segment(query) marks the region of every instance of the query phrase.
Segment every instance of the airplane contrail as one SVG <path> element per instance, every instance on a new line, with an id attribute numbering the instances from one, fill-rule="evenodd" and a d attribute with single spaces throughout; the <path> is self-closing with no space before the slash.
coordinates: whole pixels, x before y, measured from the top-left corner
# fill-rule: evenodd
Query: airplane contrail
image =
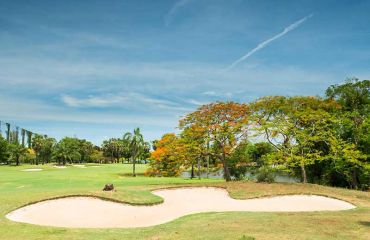
<path id="1" fill-rule="evenodd" d="M 313 13 L 295 22 L 284 29 L 283 31 L 269 39 L 264 41 L 259 44 L 253 49 L 227 67 L 226 70 L 227 71 L 231 69 L 241 62 L 248 58 L 258 51 L 262 49 L 269 44 L 275 40 L 276 40 L 293 30 L 300 26 L 302 24 L 307 20 L 313 16 L 314 15 Z"/>
<path id="2" fill-rule="evenodd" d="M 179 0 L 174 4 L 170 10 L 166 15 L 165 18 L 165 23 L 167 27 L 171 22 L 174 16 L 179 10 L 192 1 L 193 0 Z"/>

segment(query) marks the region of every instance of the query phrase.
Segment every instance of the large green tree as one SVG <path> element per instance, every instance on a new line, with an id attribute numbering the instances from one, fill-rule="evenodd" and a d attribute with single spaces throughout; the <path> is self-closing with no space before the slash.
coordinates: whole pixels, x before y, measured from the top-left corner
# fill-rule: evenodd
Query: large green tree
<path id="1" fill-rule="evenodd" d="M 81 162 L 86 162 L 90 160 L 92 153 L 93 155 L 94 145 L 92 143 L 84 139 L 79 139 L 79 152 L 81 156 Z"/>
<path id="2" fill-rule="evenodd" d="M 341 164 L 338 164 L 334 167 L 342 166 L 342 170 L 339 172 L 345 172 L 347 177 L 350 175 L 351 179 L 350 183 L 352 188 L 357 188 L 361 185 L 369 185 L 370 179 L 369 164 L 370 166 L 370 84 L 370 80 L 361 80 L 354 78 L 347 79 L 345 83 L 331 86 L 326 90 L 326 95 L 328 99 L 332 99 L 338 102 L 341 107 L 336 112 L 337 117 L 340 121 L 336 129 L 339 136 L 343 141 L 342 145 L 350 143 L 353 145 L 343 149 L 351 149 L 351 151 L 359 151 L 360 154 L 353 153 L 353 156 L 360 156 L 355 159 L 347 154 L 342 154 L 342 156 L 347 156 L 349 157 L 342 157 Z M 350 170 L 351 174 L 347 174 Z M 342 160 L 347 159 L 347 161 Z"/>
<path id="3" fill-rule="evenodd" d="M 20 158 L 26 155 L 27 152 L 27 148 L 23 147 L 21 144 L 17 143 L 11 143 L 9 146 L 9 150 L 11 159 L 14 160 L 17 166 L 20 165 Z"/>
<path id="4" fill-rule="evenodd" d="M 330 86 L 326 91 L 326 96 L 330 99 L 336 100 L 341 106 L 341 107 L 337 112 L 342 122 L 340 132 L 342 138 L 355 144 L 356 147 L 362 151 L 368 154 L 370 153 L 370 139 L 369 134 L 370 126 L 369 128 L 370 120 L 370 81 L 368 80 L 359 81 L 359 80 L 355 78 L 353 79 L 349 79 L 343 84 Z"/>
<path id="5" fill-rule="evenodd" d="M 121 139 L 117 138 L 110 138 L 109 140 L 105 140 L 102 145 L 102 147 L 103 153 L 105 157 L 110 157 L 112 162 L 116 162 L 118 163 L 121 157 L 127 157 L 127 154 L 124 154 L 127 152 L 128 144 L 127 142 Z"/>
<path id="6" fill-rule="evenodd" d="M 4 139 L 0 134 L 0 162 L 4 163 L 8 163 L 9 155 L 9 145 L 6 139 Z"/>
<path id="7" fill-rule="evenodd" d="M 66 137 L 62 139 L 56 144 L 55 149 L 53 153 L 53 157 L 57 160 L 58 164 L 63 164 L 64 166 L 67 162 L 72 163 L 80 162 L 81 160 L 81 155 L 79 146 L 80 144 L 79 140 L 76 138 Z"/>
<path id="8" fill-rule="evenodd" d="M 248 171 L 254 171 L 259 168 L 267 164 L 266 156 L 274 151 L 273 147 L 267 142 L 262 142 L 254 143 L 247 141 L 242 141 L 238 145 L 232 153 L 229 158 L 231 175 L 238 179 L 243 179 Z"/>
<path id="9" fill-rule="evenodd" d="M 323 144 L 329 147 L 328 139 L 335 137 L 332 129 L 334 125 L 334 121 L 330 112 L 337 107 L 336 103 L 332 101 L 314 97 L 292 97 L 275 96 L 271 97 L 264 97 L 259 99 L 252 104 L 253 113 L 252 115 L 254 130 L 257 134 L 262 134 L 265 139 L 274 146 L 277 151 L 273 160 L 277 163 L 284 165 L 289 168 L 299 167 L 301 171 L 302 182 L 307 183 L 307 175 L 306 168 L 319 160 L 323 160 L 324 151 L 314 146 L 319 144 Z"/>
<path id="10" fill-rule="evenodd" d="M 43 163 L 41 164 L 48 163 L 51 161 L 54 148 L 56 141 L 55 139 L 40 135 L 35 135 L 32 139 L 32 148 L 35 152 L 36 154 L 36 165 L 38 165 L 40 160 Z"/>

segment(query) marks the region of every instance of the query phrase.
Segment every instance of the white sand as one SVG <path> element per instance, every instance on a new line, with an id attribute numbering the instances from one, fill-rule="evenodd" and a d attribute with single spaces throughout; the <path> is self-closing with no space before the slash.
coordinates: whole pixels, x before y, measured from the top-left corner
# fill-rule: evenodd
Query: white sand
<path id="1" fill-rule="evenodd" d="M 211 188 L 183 188 L 153 191 L 153 193 L 164 198 L 164 203 L 152 206 L 134 206 L 126 204 L 116 203 L 88 197 L 72 197 L 45 201 L 24 207 L 14 211 L 5 216 L 14 221 L 48 226 L 52 226 L 78 228 L 98 228 L 139 227 L 152 226 L 168 222 L 185 215 L 203 212 L 220 212 L 231 211 L 276 212 L 330 211 L 345 210 L 355 208 L 355 206 L 346 202 L 339 200 L 320 196 L 310 195 L 300 195 L 284 196 L 244 200 L 237 200 L 230 198 L 227 191 L 223 189 Z"/>
<path id="2" fill-rule="evenodd" d="M 24 169 L 20 171 L 30 172 L 41 171 L 43 170 L 41 169 L 37 169 L 39 168 L 35 169 Z"/>
<path id="3" fill-rule="evenodd" d="M 87 168 L 85 167 L 87 166 L 83 165 L 76 164 L 71 166 L 82 168 Z"/>
<path id="4" fill-rule="evenodd" d="M 56 166 L 58 165 L 52 167 L 60 169 L 66 169 L 68 167 L 64 166 Z"/>

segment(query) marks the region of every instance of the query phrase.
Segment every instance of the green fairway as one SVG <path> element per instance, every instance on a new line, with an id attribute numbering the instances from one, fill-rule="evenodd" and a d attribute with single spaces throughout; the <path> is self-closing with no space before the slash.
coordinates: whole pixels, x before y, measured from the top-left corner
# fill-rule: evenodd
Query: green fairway
<path id="1" fill-rule="evenodd" d="M 59 169 L 49 165 L 0 166 L 0 239 L 138 239 L 370 239 L 370 193 L 308 184 L 259 184 L 251 182 L 233 182 L 227 183 L 222 180 L 167 178 L 154 178 L 141 176 L 147 166 L 143 165 L 137 165 L 138 176 L 134 178 L 129 176 L 131 172 L 131 165 L 115 164 L 106 165 L 88 165 L 84 168 L 69 165 L 66 169 Z M 232 197 L 241 199 L 286 194 L 316 194 L 329 196 L 351 202 L 358 207 L 353 210 L 330 212 L 293 213 L 251 213 L 247 212 L 205 213 L 186 216 L 169 223 L 153 227 L 126 229 L 74 229 L 38 226 L 13 222 L 6 219 L 5 215 L 12 210 L 27 204 L 47 199 L 71 195 L 92 195 L 117 201 L 135 204 L 156 204 L 163 200 L 159 197 L 151 194 L 150 190 L 160 188 L 180 186 L 186 185 L 209 186 L 217 186 L 226 188 Z M 105 183 L 114 183 L 117 192 L 105 192 L 101 191 Z M 28 168 L 40 168 L 44 171 L 30 172 L 20 171 Z"/>

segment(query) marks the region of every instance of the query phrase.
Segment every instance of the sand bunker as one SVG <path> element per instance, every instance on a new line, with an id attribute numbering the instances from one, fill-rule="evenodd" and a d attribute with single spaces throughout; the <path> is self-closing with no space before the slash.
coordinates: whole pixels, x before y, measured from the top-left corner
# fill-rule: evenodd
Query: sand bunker
<path id="1" fill-rule="evenodd" d="M 71 166 L 82 168 L 86 168 L 86 166 L 84 165 L 76 164 Z"/>
<path id="2" fill-rule="evenodd" d="M 80 228 L 96 228 L 143 227 L 156 225 L 168 222 L 185 215 L 196 213 L 206 212 L 246 211 L 281 212 L 320 211 L 324 210 L 329 211 L 345 210 L 355 208 L 355 206 L 343 201 L 326 197 L 311 195 L 295 195 L 243 200 L 237 200 L 230 198 L 227 191 L 223 189 L 201 187 L 203 188 L 184 188 L 161 190 L 154 191 L 153 193 L 164 198 L 164 203 L 152 206 L 135 206 L 107 201 L 89 197 L 72 197 L 53 200 L 49 200 L 23 207 L 8 214 L 7 218 L 14 221 L 49 226 Z"/>
<path id="3" fill-rule="evenodd" d="M 44 169 L 40 169 L 36 168 L 38 169 L 24 169 L 20 171 L 30 172 L 41 171 Z"/>
<path id="4" fill-rule="evenodd" d="M 60 169 L 66 169 L 68 167 L 64 166 L 60 166 L 56 165 L 52 167 Z"/>

